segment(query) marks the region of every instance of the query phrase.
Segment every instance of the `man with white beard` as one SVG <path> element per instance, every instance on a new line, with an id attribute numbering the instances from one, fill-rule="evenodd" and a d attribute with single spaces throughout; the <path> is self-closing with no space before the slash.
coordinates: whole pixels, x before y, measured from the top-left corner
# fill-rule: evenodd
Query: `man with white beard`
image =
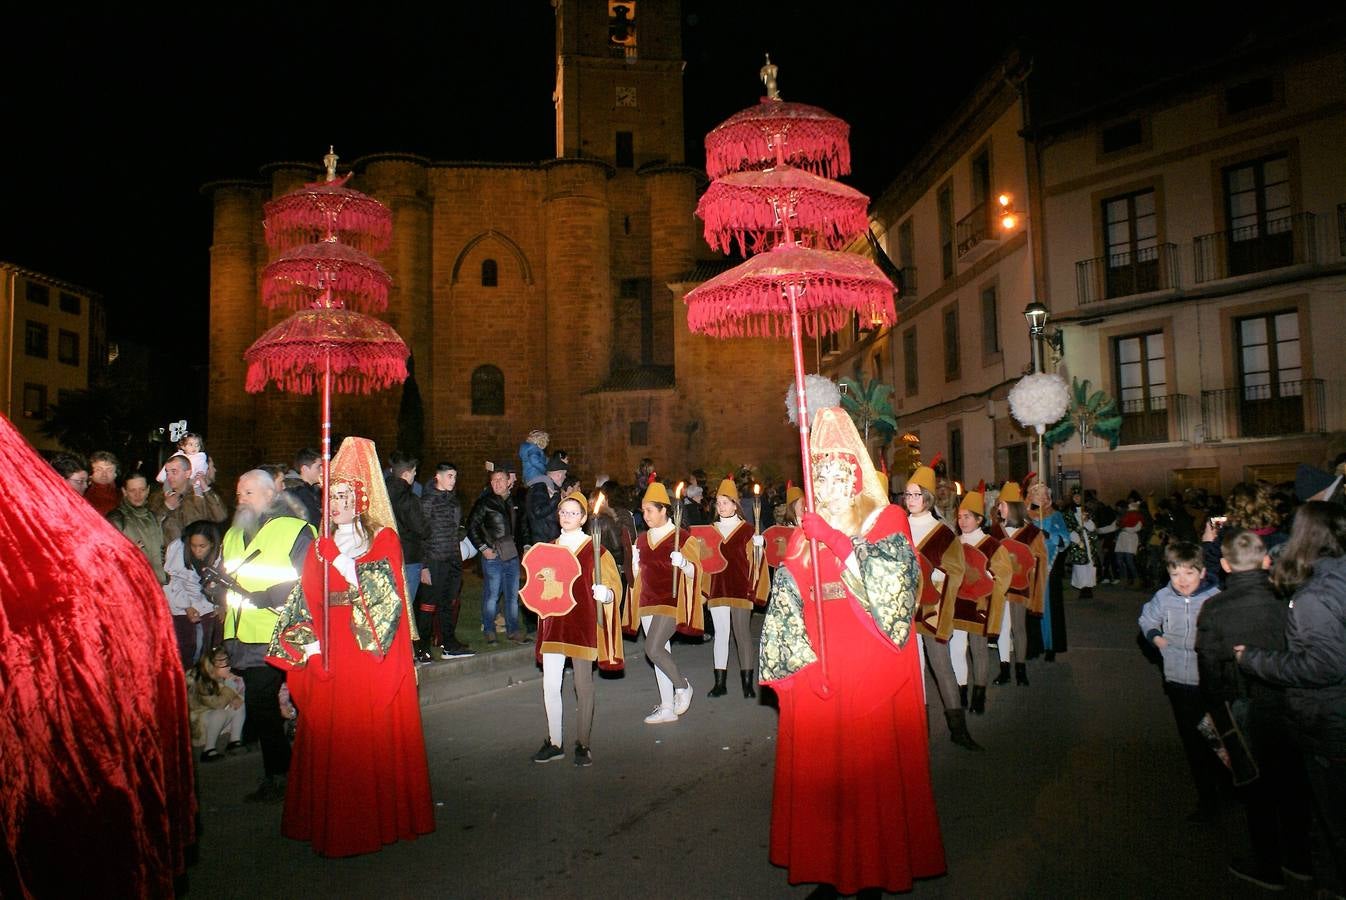
<path id="1" fill-rule="evenodd" d="M 280 802 L 285 797 L 285 780 L 289 767 L 290 749 L 279 707 L 279 693 L 285 679 L 283 671 L 269 665 L 264 658 L 277 621 L 278 609 L 284 605 L 298 578 L 315 531 L 305 520 L 289 515 L 289 506 L 277 502 L 275 480 L 264 470 L 252 470 L 241 475 L 237 489 L 237 510 L 222 545 L 224 571 L 235 583 L 228 592 L 224 636 L 233 669 L 244 679 L 246 717 L 260 743 L 265 773 L 258 790 L 244 797 L 250 802 Z"/>

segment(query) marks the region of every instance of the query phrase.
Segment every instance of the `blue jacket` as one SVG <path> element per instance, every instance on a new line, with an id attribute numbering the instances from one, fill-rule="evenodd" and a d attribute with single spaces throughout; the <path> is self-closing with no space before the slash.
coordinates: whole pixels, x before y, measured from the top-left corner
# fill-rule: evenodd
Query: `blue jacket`
<path id="1" fill-rule="evenodd" d="M 530 484 L 536 478 L 546 475 L 547 454 L 540 448 L 531 442 L 525 441 L 519 447 L 518 454 L 521 462 L 522 474 L 522 480 L 525 485 Z"/>
<path id="2" fill-rule="evenodd" d="M 1180 596 L 1170 585 L 1163 586 L 1143 607 L 1139 619 L 1139 626 L 1146 639 L 1152 642 L 1156 636 L 1164 636 L 1168 645 L 1160 650 L 1163 658 L 1165 681 L 1194 686 L 1199 684 L 1198 660 L 1196 651 L 1197 621 L 1205 601 L 1219 593 L 1218 587 L 1199 587 L 1196 593 L 1189 597 Z"/>

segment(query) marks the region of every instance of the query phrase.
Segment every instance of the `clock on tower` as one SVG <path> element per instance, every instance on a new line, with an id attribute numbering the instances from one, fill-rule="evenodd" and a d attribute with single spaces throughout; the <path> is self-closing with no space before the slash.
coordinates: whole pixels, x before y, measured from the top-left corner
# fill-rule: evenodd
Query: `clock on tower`
<path id="1" fill-rule="evenodd" d="M 619 107 L 637 107 L 637 93 L 635 87 L 618 85 L 615 89 L 616 91 L 616 105 Z"/>

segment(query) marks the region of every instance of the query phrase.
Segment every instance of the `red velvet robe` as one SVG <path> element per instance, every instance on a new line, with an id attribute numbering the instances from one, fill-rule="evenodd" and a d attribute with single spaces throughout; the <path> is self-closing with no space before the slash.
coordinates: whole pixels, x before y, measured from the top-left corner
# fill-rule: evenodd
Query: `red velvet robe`
<path id="1" fill-rule="evenodd" d="M 770 840 L 770 862 L 788 868 L 790 883 L 831 883 L 844 895 L 872 886 L 891 892 L 909 891 L 915 879 L 944 873 L 945 859 L 930 778 L 926 717 L 920 690 L 921 675 L 915 631 L 900 649 L 881 631 L 840 579 L 840 565 L 831 551 L 819 543 L 820 571 L 824 600 L 825 649 L 832 695 L 825 700 L 816 693 L 823 672 L 817 661 L 771 686 L 779 698 L 779 719 Z M 801 590 L 807 638 L 815 649 L 820 645 L 806 539 L 800 531 L 793 537 L 785 565 Z M 870 543 L 897 532 L 910 536 L 904 512 L 890 504 L 865 536 Z"/>
<path id="2" fill-rule="evenodd" d="M 607 671 L 621 671 L 624 667 L 622 643 L 615 602 L 607 609 L 600 625 L 598 603 L 593 599 L 594 563 L 592 546 L 587 540 L 574 553 L 580 567 L 580 574 L 569 588 L 576 605 L 568 614 L 540 618 L 535 653 L 537 661 L 541 665 L 543 653 L 558 653 L 577 659 L 596 661 L 600 669 Z M 606 549 L 600 548 L 600 557 L 612 557 Z M 602 580 L 601 563 L 598 581 Z M 617 585 L 608 584 L 615 592 Z M 600 638 L 600 627 L 604 630 Z"/>
<path id="3" fill-rule="evenodd" d="M 405 611 L 390 649 L 384 659 L 358 648 L 351 631 L 352 606 L 332 606 L 329 630 L 329 669 L 325 673 L 319 656 L 288 672 L 287 684 L 300 714 L 282 821 L 284 836 L 309 842 L 323 856 L 342 857 L 377 851 L 387 844 L 433 832 L 435 824 L 408 623 Z M 399 537 L 391 528 L 378 531 L 368 552 L 357 563 L 388 559 L 401 597 L 406 595 Z M 323 633 L 322 564 L 317 558 L 315 541 L 305 562 L 302 581 L 316 636 Z M 329 573 L 329 591 L 345 592 L 350 586 L 334 568 Z"/>

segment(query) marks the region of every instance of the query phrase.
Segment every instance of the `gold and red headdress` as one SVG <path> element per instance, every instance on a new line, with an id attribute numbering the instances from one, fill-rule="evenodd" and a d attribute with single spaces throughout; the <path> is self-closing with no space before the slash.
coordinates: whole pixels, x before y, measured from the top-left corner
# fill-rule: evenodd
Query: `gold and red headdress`
<path id="1" fill-rule="evenodd" d="M 356 512 L 365 516 L 374 532 L 385 527 L 396 529 L 396 523 L 387 492 L 374 443 L 368 439 L 360 437 L 346 437 L 332 461 L 330 467 L 330 481 L 331 487 L 341 484 L 349 485 L 356 493 Z"/>
<path id="2" fill-rule="evenodd" d="M 830 407 L 818 410 L 810 435 L 810 457 L 814 469 L 826 462 L 840 461 L 848 465 L 853 473 L 852 494 L 860 497 L 867 508 L 861 517 L 889 503 L 886 492 L 881 485 L 869 454 L 849 415 L 841 407 Z"/>

